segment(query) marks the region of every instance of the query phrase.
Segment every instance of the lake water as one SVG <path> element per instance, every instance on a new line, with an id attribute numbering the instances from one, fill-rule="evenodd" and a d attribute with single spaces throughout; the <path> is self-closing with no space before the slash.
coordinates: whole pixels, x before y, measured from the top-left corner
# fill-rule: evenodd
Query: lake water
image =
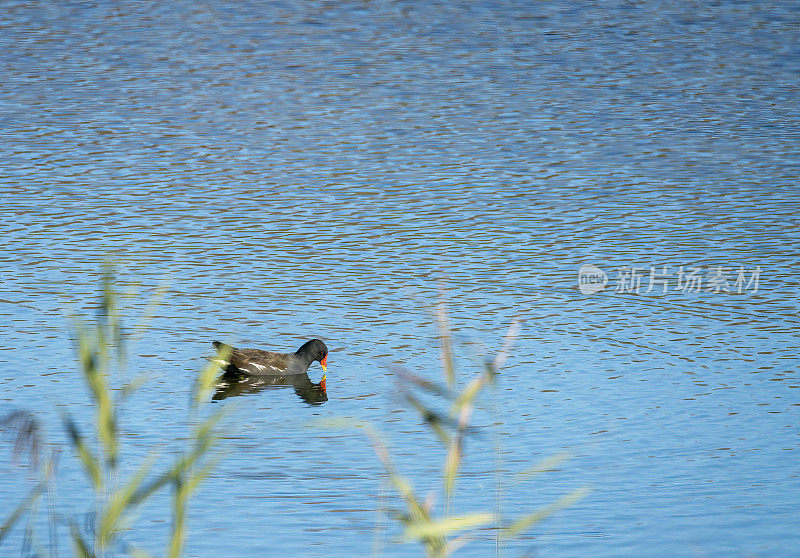
<path id="1" fill-rule="evenodd" d="M 583 486 L 592 492 L 505 545 L 504 556 L 796 556 L 800 545 L 800 469 L 798 341 L 800 5 L 796 2 L 606 2 L 168 2 L 57 3 L 6 1 L 0 14 L 0 189 L 3 195 L 0 313 L 4 362 L 0 383 L 1 409 L 37 412 L 51 445 L 64 444 L 59 408 L 88 426 L 94 411 L 76 365 L 67 311 L 92 312 L 104 259 L 115 263 L 122 292 L 129 326 L 159 284 L 170 288 L 147 331 L 131 348 L 130 370 L 148 378 L 121 415 L 126 469 L 156 451 L 165 464 L 180 448 L 189 428 L 188 393 L 214 338 L 239 345 L 292 351 L 308 338 L 320 337 L 329 345 L 327 400 L 306 401 L 291 387 L 257 390 L 211 404 L 232 406 L 220 463 L 191 501 L 187 556 L 417 556 L 423 553 L 382 510 L 403 508 L 398 498 L 386 496 L 383 470 L 367 440 L 355 431 L 322 429 L 314 421 L 336 418 L 368 420 L 385 432 L 397 464 L 422 494 L 440 494 L 441 448 L 417 415 L 398 397 L 396 367 L 440 382 L 442 374 L 433 306 L 442 280 L 450 312 L 461 387 L 498 348 L 512 318 L 522 316 L 523 328 L 496 386 L 478 403 L 453 512 L 493 511 L 498 465 L 506 479 L 501 495 L 503 515 L 514 519 Z M 145 507 L 124 539 L 162 556 L 169 527 L 169 493 Z M 57 476 L 58 513 L 79 518 L 93 502 L 75 458 L 63 451 Z M 33 480 L 4 439 L 0 448 L 0 523 L 6 519 Z M 494 556 L 494 531 L 478 529 L 457 556 Z M 552 470 L 515 484 L 514 474 L 563 451 L 573 457 Z M 21 555 L 22 526 L 0 545 L 2 555 Z M 69 554 L 67 522 L 59 526 L 61 555 Z M 318 383 L 322 371 L 315 363 L 309 378 Z"/>

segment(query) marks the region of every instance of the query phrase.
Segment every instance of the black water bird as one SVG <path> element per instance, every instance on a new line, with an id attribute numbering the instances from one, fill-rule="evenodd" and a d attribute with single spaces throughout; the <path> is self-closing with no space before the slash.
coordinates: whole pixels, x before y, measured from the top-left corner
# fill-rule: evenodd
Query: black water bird
<path id="1" fill-rule="evenodd" d="M 306 342 L 295 353 L 282 353 L 250 348 L 246 349 L 238 349 L 217 341 L 212 343 L 217 352 L 217 356 L 208 358 L 228 373 L 252 376 L 286 376 L 306 373 L 310 365 L 318 360 L 326 373 L 328 350 L 325 343 L 318 339 L 313 339 Z"/>

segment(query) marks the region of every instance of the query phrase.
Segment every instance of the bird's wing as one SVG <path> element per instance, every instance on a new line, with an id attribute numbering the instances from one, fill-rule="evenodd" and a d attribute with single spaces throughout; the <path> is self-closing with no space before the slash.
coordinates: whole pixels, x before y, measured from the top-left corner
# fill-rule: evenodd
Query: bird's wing
<path id="1" fill-rule="evenodd" d="M 258 374 L 269 374 L 285 372 L 288 368 L 288 354 L 261 350 L 257 349 L 242 349 L 233 351 L 230 357 L 230 364 L 236 368 Z"/>

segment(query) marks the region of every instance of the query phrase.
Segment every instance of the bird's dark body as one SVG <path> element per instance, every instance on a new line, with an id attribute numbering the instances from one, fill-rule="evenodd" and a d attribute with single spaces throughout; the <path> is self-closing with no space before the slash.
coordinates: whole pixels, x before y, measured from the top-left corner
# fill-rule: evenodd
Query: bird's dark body
<path id="1" fill-rule="evenodd" d="M 284 375 L 305 374 L 313 361 L 319 361 L 325 365 L 328 350 L 324 343 L 317 338 L 306 343 L 294 353 L 281 353 L 252 348 L 236 349 L 215 340 L 212 344 L 218 352 L 218 358 L 211 360 L 223 368 L 225 372 L 258 376 L 277 376 Z"/>

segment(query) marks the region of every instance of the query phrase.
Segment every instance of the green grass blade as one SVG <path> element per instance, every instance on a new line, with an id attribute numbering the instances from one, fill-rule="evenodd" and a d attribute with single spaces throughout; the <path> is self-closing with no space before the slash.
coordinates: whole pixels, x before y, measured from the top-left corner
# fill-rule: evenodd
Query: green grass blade
<path id="1" fill-rule="evenodd" d="M 30 492 L 27 497 L 20 502 L 20 503 L 9 516 L 0 528 L 0 544 L 4 538 L 26 511 L 30 509 L 31 506 L 38 496 L 42 493 L 43 485 L 36 485 Z"/>
<path id="2" fill-rule="evenodd" d="M 133 498 L 152 466 L 153 458 L 142 464 L 142 465 L 125 486 L 112 494 L 107 504 L 104 508 L 100 524 L 98 539 L 106 546 L 112 541 L 117 531 L 121 528 L 119 523 L 124 514 L 134 505 Z"/>
<path id="3" fill-rule="evenodd" d="M 557 467 L 562 463 L 570 459 L 571 455 L 567 453 L 561 453 L 543 459 L 531 467 L 517 473 L 513 477 L 510 482 L 513 484 L 525 481 L 529 477 L 545 472 L 550 471 Z"/>
<path id="4" fill-rule="evenodd" d="M 100 327 L 108 330 L 108 336 L 103 331 L 103 335 L 100 339 L 105 343 L 111 342 L 115 351 L 116 358 L 120 366 L 124 368 L 126 366 L 127 354 L 125 348 L 125 340 L 121 323 L 121 320 L 117 304 L 118 296 L 114 287 L 114 267 L 110 262 L 106 261 L 103 266 L 102 277 L 102 300 L 101 298 L 102 321 Z"/>
<path id="5" fill-rule="evenodd" d="M 173 497 L 173 524 L 170 537 L 168 554 L 169 558 L 179 558 L 182 552 L 183 546 L 185 539 L 185 524 L 186 508 L 188 497 L 188 491 L 186 490 L 184 480 L 182 475 L 178 475 L 175 479 L 175 491 Z"/>
<path id="6" fill-rule="evenodd" d="M 589 492 L 589 488 L 581 488 L 566 495 L 536 511 L 513 522 L 509 527 L 505 528 L 501 537 L 503 539 L 510 539 L 526 531 L 532 526 L 563 508 L 571 505 L 586 496 Z"/>
<path id="7" fill-rule="evenodd" d="M 218 465 L 221 459 L 217 457 L 201 469 L 192 474 L 185 484 L 185 488 L 188 494 L 193 494 L 199 487 L 199 486 L 210 474 Z"/>
<path id="8" fill-rule="evenodd" d="M 486 384 L 488 380 L 488 376 L 485 373 L 472 380 L 462 392 L 458 396 L 454 404 L 453 411 L 454 415 L 458 414 L 464 406 L 471 405 L 480 391 Z"/>
<path id="9" fill-rule="evenodd" d="M 73 550 L 73 555 L 78 558 L 96 558 L 95 554 L 91 549 L 90 545 L 83 538 L 77 525 L 73 522 L 70 529 L 71 538 Z"/>
<path id="10" fill-rule="evenodd" d="M 485 373 L 473 380 L 468 385 L 458 396 L 451 410 L 451 414 L 458 414 L 458 421 L 456 429 L 456 435 L 451 439 L 445 461 L 444 476 L 444 485 L 446 501 L 449 505 L 449 498 L 454 488 L 455 482 L 460 468 L 463 446 L 464 435 L 469 424 L 473 408 L 473 401 L 487 381 L 488 377 Z"/>
<path id="11" fill-rule="evenodd" d="M 121 385 L 119 389 L 116 405 L 118 405 L 123 402 L 142 386 L 146 383 L 147 379 L 139 374 L 132 380 Z"/>
<path id="12" fill-rule="evenodd" d="M 212 432 L 230 411 L 227 407 L 221 407 L 210 417 L 200 424 L 193 434 L 194 443 L 190 451 L 179 459 L 170 469 L 138 488 L 131 498 L 131 504 L 136 504 L 147 499 L 154 493 L 169 483 L 173 483 L 182 475 L 193 468 L 196 462 L 200 460 L 216 442 L 218 438 Z"/>
<path id="13" fill-rule="evenodd" d="M 428 508 L 416 495 L 410 482 L 397 472 L 388 449 L 380 433 L 369 422 L 342 418 L 317 421 L 313 424 L 329 428 L 361 429 L 371 441 L 375 452 L 388 476 L 390 483 L 401 495 L 406 503 L 411 521 L 429 520 L 430 512 Z"/>
<path id="14" fill-rule="evenodd" d="M 62 418 L 71 444 L 77 453 L 86 474 L 96 491 L 100 491 L 103 484 L 101 469 L 99 461 L 89 448 L 74 421 L 68 415 L 63 415 Z"/>
<path id="15" fill-rule="evenodd" d="M 196 408 L 208 399 L 209 394 L 213 391 L 218 371 L 218 365 L 210 361 L 199 373 L 193 389 L 192 400 L 192 406 Z M 224 347 L 217 352 L 216 358 L 225 361 L 229 360 L 231 349 L 230 347 Z"/>
<path id="16" fill-rule="evenodd" d="M 463 442 L 461 437 L 458 436 L 453 438 L 449 446 L 445 460 L 444 473 L 444 487 L 446 498 L 452 493 L 461 463 L 462 449 Z"/>
<path id="17" fill-rule="evenodd" d="M 490 523 L 494 521 L 494 515 L 490 513 L 474 513 L 466 515 L 446 518 L 430 521 L 423 521 L 410 524 L 406 529 L 404 535 L 408 539 L 444 538 L 455 532 L 473 528 Z"/>
<path id="18" fill-rule="evenodd" d="M 114 405 L 107 385 L 105 365 L 107 361 L 105 343 L 102 333 L 102 328 L 97 328 L 99 340 L 93 340 L 78 325 L 78 341 L 83 373 L 95 402 L 97 430 L 103 448 L 107 463 L 113 466 L 116 462 L 118 447 L 116 432 L 116 421 Z"/>
<path id="19" fill-rule="evenodd" d="M 139 321 L 134 327 L 132 334 L 132 341 L 137 341 L 148 327 L 149 323 L 153 318 L 158 307 L 162 302 L 169 290 L 169 281 L 162 281 L 156 291 L 151 295 L 145 308 L 139 319 Z"/>
<path id="20" fill-rule="evenodd" d="M 420 389 L 433 395 L 449 399 L 450 395 L 448 388 L 437 383 L 412 373 L 403 367 L 393 365 L 389 367 L 390 371 L 398 377 L 398 384 L 402 379 L 401 387 L 405 388 L 409 383 Z"/>
<path id="21" fill-rule="evenodd" d="M 512 320 L 506 334 L 501 348 L 493 360 L 489 363 L 490 371 L 494 373 L 498 373 L 505 363 L 512 349 L 515 342 L 521 331 L 522 325 L 522 319 L 518 316 Z"/>
<path id="22" fill-rule="evenodd" d="M 127 553 L 129 554 L 134 558 L 152 558 L 152 555 L 147 552 L 132 545 L 128 545 L 126 549 Z"/>
<path id="23" fill-rule="evenodd" d="M 403 396 L 407 403 L 417 410 L 421 417 L 425 422 L 437 436 L 444 445 L 450 445 L 450 433 L 442 426 L 443 422 L 442 417 L 437 413 L 425 405 L 415 396 L 407 390 L 402 390 Z"/>

